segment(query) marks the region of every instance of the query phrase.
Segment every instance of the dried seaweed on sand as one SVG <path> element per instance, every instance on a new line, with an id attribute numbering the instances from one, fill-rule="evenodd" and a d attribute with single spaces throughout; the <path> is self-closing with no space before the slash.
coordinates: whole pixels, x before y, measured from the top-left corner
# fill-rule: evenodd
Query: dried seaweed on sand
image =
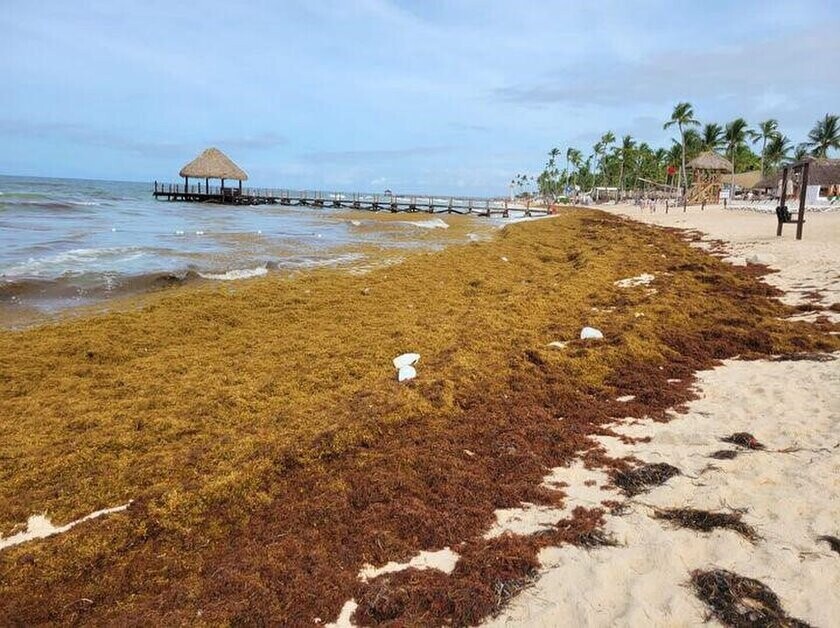
<path id="1" fill-rule="evenodd" d="M 709 532 L 720 528 L 732 530 L 753 543 L 760 538 L 753 528 L 742 521 L 742 513 L 734 512 L 730 513 L 709 511 L 687 508 L 675 508 L 671 509 L 656 510 L 655 518 L 666 520 L 677 526 L 703 532 Z"/>
<path id="2" fill-rule="evenodd" d="M 621 471 L 615 474 L 614 482 L 619 487 L 628 495 L 632 496 L 640 494 L 645 492 L 654 486 L 662 485 L 676 475 L 680 475 L 680 471 L 675 467 L 666 463 L 656 463 L 654 464 L 645 464 L 638 468 L 626 471 Z"/>
<path id="3" fill-rule="evenodd" d="M 784 611 L 776 594 L 760 581 L 744 577 L 726 570 L 717 569 L 708 571 L 696 570 L 691 573 L 691 581 L 696 595 L 709 607 L 712 616 L 725 625 L 737 628 L 773 627 L 778 628 L 810 628 L 809 624 L 791 617 Z"/>
<path id="4" fill-rule="evenodd" d="M 745 432 L 739 432 L 720 439 L 724 442 L 730 443 L 745 448 L 753 450 L 762 450 L 766 447 L 756 439 L 752 434 Z"/>

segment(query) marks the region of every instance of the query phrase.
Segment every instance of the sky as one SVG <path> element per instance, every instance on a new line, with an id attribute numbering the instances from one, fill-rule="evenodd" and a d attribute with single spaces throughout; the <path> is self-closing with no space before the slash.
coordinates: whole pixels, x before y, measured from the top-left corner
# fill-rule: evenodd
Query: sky
<path id="1" fill-rule="evenodd" d="M 662 128 L 676 102 L 691 101 L 699 120 L 723 123 L 741 115 L 753 124 L 772 116 L 795 144 L 801 142 L 818 117 L 840 112 L 840 0 L 789 2 L 743 0 L 556 2 L 544 0 L 309 0 L 172 2 L 155 0 L 0 0 L 0 174 L 172 182 L 182 165 L 207 146 L 218 146 L 250 174 L 250 184 L 298 189 L 487 195 L 505 194 L 515 173 L 538 174 L 550 149 L 574 146 L 586 153 L 605 130 L 666 147 L 676 132 Z"/>

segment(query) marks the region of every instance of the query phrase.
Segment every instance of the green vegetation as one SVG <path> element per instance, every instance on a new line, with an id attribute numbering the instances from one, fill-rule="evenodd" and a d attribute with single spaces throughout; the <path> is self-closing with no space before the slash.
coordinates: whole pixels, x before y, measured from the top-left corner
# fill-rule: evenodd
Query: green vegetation
<path id="1" fill-rule="evenodd" d="M 568 185 L 586 190 L 599 186 L 611 186 L 623 191 L 636 188 L 639 178 L 684 189 L 689 183 L 686 173 L 686 163 L 704 151 L 722 152 L 734 165 L 735 173 L 759 170 L 768 175 L 790 160 L 800 160 L 809 154 L 819 157 L 827 157 L 830 151 L 840 149 L 840 117 L 828 114 L 817 122 L 808 135 L 808 139 L 794 147 L 790 139 L 781 132 L 777 120 L 769 119 L 759 122 L 753 130 L 745 119 L 737 118 L 724 125 L 713 122 L 705 123 L 699 132 L 696 127 L 700 127 L 691 103 L 683 102 L 676 105 L 664 128 L 676 127 L 678 134 L 669 147 L 656 149 L 643 142 L 638 142 L 630 135 L 625 135 L 619 145 L 615 145 L 616 138 L 612 130 L 602 135 L 587 158 L 575 147 L 567 147 L 565 168 L 561 170 L 556 161 L 563 151 L 558 147 L 552 148 L 544 170 L 535 177 L 519 174 L 514 182 L 520 194 L 529 193 L 529 185 L 534 184 L 541 195 L 554 199 L 563 194 Z M 673 167 L 677 173 L 672 177 L 668 175 L 668 167 Z M 758 153 L 750 148 L 750 144 L 757 146 Z"/>

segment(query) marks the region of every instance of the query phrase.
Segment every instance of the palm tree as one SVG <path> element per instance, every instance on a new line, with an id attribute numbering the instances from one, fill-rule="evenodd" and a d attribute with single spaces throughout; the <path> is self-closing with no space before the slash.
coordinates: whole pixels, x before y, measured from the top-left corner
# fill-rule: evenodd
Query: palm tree
<path id="1" fill-rule="evenodd" d="M 567 164 L 571 164 L 575 168 L 572 180 L 573 192 L 576 186 L 577 176 L 582 160 L 582 153 L 577 149 L 569 147 L 566 152 Z"/>
<path id="2" fill-rule="evenodd" d="M 602 135 L 599 143 L 601 146 L 601 155 L 600 164 L 602 179 L 602 184 L 606 176 L 606 171 L 604 159 L 610 147 L 616 140 L 615 134 L 611 131 L 609 131 Z"/>
<path id="3" fill-rule="evenodd" d="M 753 141 L 756 142 L 760 139 L 762 142 L 761 155 L 761 169 L 762 175 L 765 174 L 765 155 L 768 141 L 778 134 L 778 121 L 775 119 L 767 119 L 767 120 L 760 122 L 757 127 L 758 131 L 753 134 Z"/>
<path id="4" fill-rule="evenodd" d="M 794 151 L 793 160 L 796 162 L 803 160 L 807 156 L 808 152 L 808 143 L 800 143 L 795 147 Z"/>
<path id="5" fill-rule="evenodd" d="M 630 135 L 623 136 L 621 145 L 619 149 L 620 155 L 620 171 L 619 180 L 620 194 L 623 195 L 624 189 L 624 179 L 625 163 L 627 160 L 632 158 L 632 152 L 635 146 L 635 142 Z"/>
<path id="6" fill-rule="evenodd" d="M 686 183 L 685 178 L 686 170 L 685 147 L 685 128 L 693 126 L 699 126 L 700 123 L 695 119 L 692 104 L 685 102 L 677 104 L 674 108 L 670 120 L 664 124 L 663 129 L 667 129 L 676 124 L 679 130 L 682 146 L 682 161 L 680 174 L 683 194 L 685 194 Z"/>
<path id="7" fill-rule="evenodd" d="M 734 178 L 736 167 L 736 151 L 746 143 L 747 139 L 753 137 L 753 132 L 749 129 L 748 124 L 743 118 L 737 118 L 726 125 L 725 132 L 725 137 L 728 149 L 731 155 L 732 171 L 730 187 L 730 201 L 734 199 Z"/>
<path id="8" fill-rule="evenodd" d="M 808 135 L 808 142 L 805 143 L 811 150 L 813 156 L 825 158 L 829 150 L 834 149 L 840 149 L 840 118 L 836 115 L 826 114 L 824 118 L 818 121 Z"/>
<path id="9" fill-rule="evenodd" d="M 684 136 L 684 142 L 686 158 L 688 161 L 702 150 L 703 139 L 700 133 L 694 129 L 686 129 Z"/>
<path id="10" fill-rule="evenodd" d="M 539 177 L 539 187 L 540 193 L 546 196 L 551 196 L 553 200 L 556 200 L 558 183 L 559 171 L 556 164 L 557 157 L 561 154 L 560 149 L 555 147 L 550 150 L 548 154 L 548 160 L 544 170 Z"/>
<path id="11" fill-rule="evenodd" d="M 721 147 L 724 143 L 722 126 L 716 123 L 708 123 L 702 128 L 701 139 L 702 150 L 715 151 Z"/>
<path id="12" fill-rule="evenodd" d="M 679 189 L 681 184 L 680 173 L 681 175 L 680 167 L 683 150 L 683 146 L 679 141 L 672 139 L 670 150 L 668 150 L 666 159 L 668 166 L 676 166 L 678 179 L 677 180 L 677 185 L 675 185 L 672 178 L 670 182 L 670 185 Z"/>
<path id="13" fill-rule="evenodd" d="M 765 163 L 769 169 L 776 170 L 788 157 L 792 149 L 792 145 L 789 138 L 780 133 L 776 133 L 770 139 L 766 146 Z"/>
<path id="14" fill-rule="evenodd" d="M 660 177 L 665 170 L 664 170 L 667 165 L 668 157 L 668 151 L 664 148 L 659 147 L 654 154 L 654 158 L 656 169 L 656 175 L 655 180 L 660 180 Z M 667 182 L 667 173 L 665 177 L 665 182 Z"/>

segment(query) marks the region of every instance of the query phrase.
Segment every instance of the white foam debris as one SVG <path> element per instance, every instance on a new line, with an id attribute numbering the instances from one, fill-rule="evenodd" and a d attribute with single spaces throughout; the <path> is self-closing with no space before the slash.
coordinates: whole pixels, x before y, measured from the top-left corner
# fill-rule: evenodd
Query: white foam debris
<path id="1" fill-rule="evenodd" d="M 180 236 L 184 235 L 185 232 L 182 230 L 177 230 L 173 233 L 176 235 Z"/>
<path id="2" fill-rule="evenodd" d="M 582 329 L 580 334 L 580 338 L 584 340 L 589 339 L 604 339 L 603 333 L 599 330 L 595 328 L 586 326 Z"/>
<path id="3" fill-rule="evenodd" d="M 351 617 L 358 607 L 357 603 L 354 599 L 350 599 L 344 604 L 336 621 L 325 625 L 328 628 L 351 628 L 355 626 L 351 621 Z"/>
<path id="4" fill-rule="evenodd" d="M 226 281 L 245 279 L 258 276 L 266 275 L 268 271 L 267 267 L 262 266 L 250 269 L 240 269 L 230 270 L 223 273 L 199 273 L 199 276 L 206 279 Z"/>
<path id="5" fill-rule="evenodd" d="M 417 353 L 405 353 L 398 356 L 393 359 L 394 368 L 399 369 L 403 367 L 415 364 L 420 359 L 420 355 Z"/>
<path id="6" fill-rule="evenodd" d="M 505 256 L 503 256 L 499 259 L 504 262 L 508 262 L 510 260 Z"/>
<path id="7" fill-rule="evenodd" d="M 451 575 L 460 556 L 448 547 L 442 549 L 434 552 L 422 551 L 408 562 L 400 563 L 392 561 L 381 567 L 377 568 L 367 563 L 363 566 L 358 575 L 359 579 L 365 582 L 384 574 L 400 572 L 410 568 L 421 570 L 428 569 L 435 569 Z"/>
<path id="8" fill-rule="evenodd" d="M 773 255 L 766 253 L 754 253 L 746 258 L 746 263 L 756 265 L 756 264 L 765 265 L 770 265 L 775 263 L 776 259 Z"/>
<path id="9" fill-rule="evenodd" d="M 29 516 L 26 530 L 19 532 L 8 537 L 0 537 L 0 550 L 36 539 L 44 538 L 65 532 L 82 522 L 113 513 L 126 510 L 132 502 L 115 507 L 99 510 L 62 526 L 55 526 L 45 514 Z"/>
<path id="10" fill-rule="evenodd" d="M 405 221 L 406 223 L 417 227 L 429 229 L 433 229 L 437 228 L 448 229 L 450 225 L 438 217 L 434 219 L 415 221 Z"/>
<path id="11" fill-rule="evenodd" d="M 616 401 L 620 402 L 625 403 L 632 401 L 636 398 L 635 395 L 624 395 L 626 396 L 621 396 L 616 398 Z"/>
<path id="12" fill-rule="evenodd" d="M 350 220 L 349 223 L 353 226 L 361 226 L 361 221 L 357 220 L 353 219 L 355 220 Z"/>
<path id="13" fill-rule="evenodd" d="M 398 381 L 400 382 L 410 380 L 415 378 L 417 374 L 416 370 L 413 366 L 407 365 L 399 368 L 398 371 Z"/>
<path id="14" fill-rule="evenodd" d="M 566 341 L 553 341 L 547 344 L 547 346 L 555 348 L 563 349 L 564 348 L 570 343 Z"/>
<path id="15" fill-rule="evenodd" d="M 637 286 L 650 284 L 655 278 L 654 274 L 644 273 L 640 274 L 640 275 L 619 280 L 614 282 L 614 285 L 623 288 L 627 288 Z"/>
<path id="16" fill-rule="evenodd" d="M 195 235 L 201 236 L 206 234 L 205 233 L 203 230 L 202 230 L 197 230 L 196 232 L 195 230 Z"/>

